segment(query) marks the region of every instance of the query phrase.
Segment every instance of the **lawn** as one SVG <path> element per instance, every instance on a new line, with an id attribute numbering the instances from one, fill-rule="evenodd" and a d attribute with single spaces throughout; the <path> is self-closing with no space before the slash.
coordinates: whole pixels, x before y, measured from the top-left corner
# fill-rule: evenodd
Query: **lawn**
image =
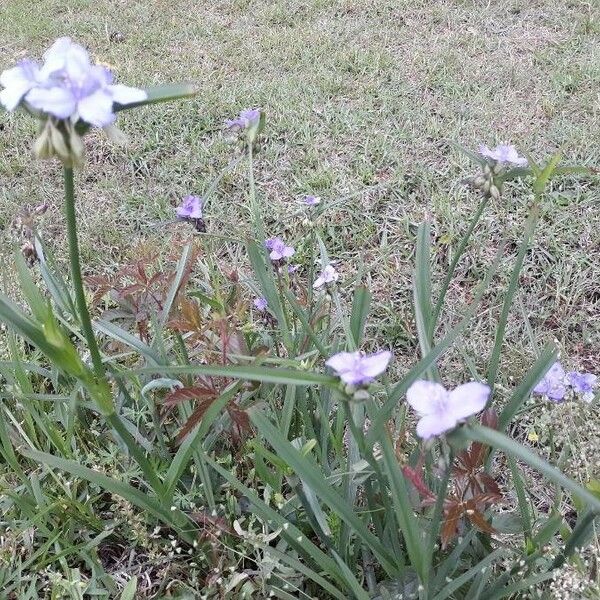
<path id="1" fill-rule="evenodd" d="M 0 0 L 0 71 L 26 56 L 38 57 L 57 36 L 69 35 L 115 72 L 119 81 L 142 87 L 168 82 L 191 81 L 200 89 L 193 99 L 122 113 L 118 122 L 129 142 L 118 147 L 97 130 L 86 137 L 86 165 L 76 173 L 78 220 L 84 276 L 104 276 L 140 257 L 157 255 L 164 264 L 192 228 L 174 220 L 174 209 L 187 194 L 205 195 L 206 236 L 196 235 L 201 273 L 213 271 L 221 286 L 234 269 L 244 282 L 252 275 L 242 240 L 251 233 L 246 166 L 235 138 L 223 132 L 223 122 L 249 107 L 260 107 L 266 115 L 266 127 L 254 152 L 257 195 L 267 232 L 298 243 L 298 261 L 310 259 L 301 197 L 311 193 L 322 198 L 321 235 L 348 294 L 353 284 L 366 283 L 373 296 L 364 349 L 391 348 L 395 356 L 391 374 L 406 372 L 420 351 L 412 304 L 415 243 L 419 222 L 430 221 L 433 282 L 437 291 L 479 198 L 462 180 L 477 170 L 450 142 L 476 150 L 479 144 L 507 142 L 540 161 L 560 149 L 566 164 L 600 166 L 600 10 L 592 2 L 416 0 L 328 1 L 216 1 Z M 540 223 L 525 258 L 508 324 L 496 387 L 502 404 L 546 344 L 552 340 L 570 367 L 600 374 L 600 186 L 598 177 L 567 177 L 553 183 L 541 210 Z M 532 198 L 530 188 L 517 180 L 507 185 L 500 200 L 490 202 L 448 290 L 440 335 L 458 322 L 502 244 L 506 243 L 494 281 L 462 340 L 437 363 L 449 381 L 483 376 L 493 347 L 495 330 Z M 35 224 L 66 274 L 68 268 L 60 163 L 32 160 L 31 146 L 36 126 L 26 114 L 0 115 L 0 265 L 3 293 L 19 298 L 12 256 L 25 208 L 48 204 Z M 122 540 L 101 557 L 108 574 L 92 573 L 94 585 L 118 591 L 134 573 L 147 597 L 170 597 L 164 580 L 173 577 L 173 594 L 199 588 L 203 576 L 172 551 L 176 544 L 149 529 L 143 513 L 115 495 L 110 517 L 123 541 L 133 536 L 131 555 Z M 600 478 L 600 410 L 597 402 L 555 404 L 531 400 L 510 428 L 511 436 L 556 463 L 560 453 L 564 472 L 582 484 Z M 595 597 L 600 544 L 594 537 L 578 563 L 567 563 L 548 593 L 557 598 Z M 556 499 L 553 487 L 524 466 L 533 506 L 545 514 L 554 509 L 567 516 L 574 512 L 570 498 Z M 88 443 L 91 452 L 84 463 L 107 474 L 123 473 L 117 447 Z M 40 552 L 48 580 L 66 578 L 64 597 L 72 598 L 73 565 L 50 557 L 57 540 Z M 8 528 L 5 568 L 14 571 L 21 538 Z M 0 530 L 10 525 L 10 501 L 0 504 Z M 70 476 L 56 474 L 56 500 L 63 496 Z M 25 566 L 16 597 L 25 599 L 30 579 Z M 576 581 L 589 596 L 568 596 Z M 7 470 L 0 481 L 3 488 L 13 481 Z M 108 436 L 93 418 L 87 425 Z M 235 565 L 232 549 L 224 565 Z M 29 560 L 29 549 L 18 560 Z"/>

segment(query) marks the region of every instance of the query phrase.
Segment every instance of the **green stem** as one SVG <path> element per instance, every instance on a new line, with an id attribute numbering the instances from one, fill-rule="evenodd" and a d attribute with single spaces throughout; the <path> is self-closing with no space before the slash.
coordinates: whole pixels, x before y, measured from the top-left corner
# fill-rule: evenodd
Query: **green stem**
<path id="1" fill-rule="evenodd" d="M 105 369 L 93 330 L 91 321 L 85 298 L 80 265 L 80 258 L 77 234 L 73 171 L 71 167 L 64 166 L 65 209 L 67 224 L 71 276 L 75 292 L 77 308 L 83 331 L 90 352 L 95 374 L 99 380 L 105 377 Z"/>
<path id="2" fill-rule="evenodd" d="M 248 142 L 248 149 L 249 171 L 249 197 L 253 223 L 254 227 L 254 233 L 259 244 L 264 244 L 266 236 L 259 205 L 256 200 L 256 193 L 253 166 L 253 146 L 252 142 Z"/>
<path id="3" fill-rule="evenodd" d="M 429 335 L 431 340 L 435 332 L 435 328 L 443 306 L 446 294 L 448 290 L 458 263 L 466 248 L 469 240 L 476 226 L 480 219 L 483 212 L 489 201 L 490 197 L 486 195 L 480 203 L 469 225 L 467 232 L 463 237 L 457 249 L 449 267 L 448 271 L 444 280 L 435 306 L 431 317 Z"/>
<path id="4" fill-rule="evenodd" d="M 513 299 L 518 287 L 520 274 L 522 269 L 526 253 L 528 249 L 534 233 L 540 212 L 540 203 L 538 198 L 535 202 L 531 209 L 525 225 L 525 236 L 520 246 L 515 265 L 511 274 L 509 285 L 504 300 L 502 309 L 497 328 L 494 345 L 488 369 L 487 378 L 488 385 L 491 389 L 490 398 L 488 406 L 491 401 L 495 383 L 497 377 L 508 317 L 512 306 Z"/>

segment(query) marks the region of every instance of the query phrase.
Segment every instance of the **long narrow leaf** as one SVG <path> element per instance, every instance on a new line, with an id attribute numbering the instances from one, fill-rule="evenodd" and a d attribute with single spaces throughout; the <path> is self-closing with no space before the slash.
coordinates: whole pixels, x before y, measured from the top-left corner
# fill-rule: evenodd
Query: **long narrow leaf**
<path id="1" fill-rule="evenodd" d="M 254 407 L 249 410 L 250 418 L 254 424 L 280 457 L 303 479 L 328 506 L 344 519 L 362 541 L 369 546 L 380 562 L 382 566 L 391 577 L 397 574 L 398 569 L 393 558 L 388 551 L 359 518 L 356 514 L 352 506 L 348 505 L 317 469 L 290 444 L 270 422 L 264 415 L 260 409 Z"/>

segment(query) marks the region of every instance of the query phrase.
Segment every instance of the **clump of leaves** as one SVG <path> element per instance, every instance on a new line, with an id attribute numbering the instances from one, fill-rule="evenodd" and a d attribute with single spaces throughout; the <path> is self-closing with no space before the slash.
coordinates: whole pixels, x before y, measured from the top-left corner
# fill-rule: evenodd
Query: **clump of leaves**
<path id="1" fill-rule="evenodd" d="M 117 320 L 134 324 L 141 339 L 147 343 L 150 338 L 150 322 L 153 314 L 162 313 L 172 284 L 177 275 L 175 260 L 171 257 L 167 259 L 167 267 L 161 267 L 158 254 L 140 257 L 118 269 L 114 274 L 92 276 L 86 277 L 86 283 L 94 290 L 92 303 L 96 308 L 108 295 L 107 308 L 102 317 L 107 320 Z M 199 250 L 193 250 L 191 259 L 187 262 L 177 290 L 177 297 L 187 284 L 192 274 Z"/>

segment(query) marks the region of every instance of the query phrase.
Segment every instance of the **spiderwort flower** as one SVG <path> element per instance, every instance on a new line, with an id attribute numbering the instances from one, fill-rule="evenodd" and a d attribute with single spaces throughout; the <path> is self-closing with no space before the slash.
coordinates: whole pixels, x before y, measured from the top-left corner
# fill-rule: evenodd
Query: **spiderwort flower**
<path id="1" fill-rule="evenodd" d="M 231 129 L 247 129 L 258 125 L 261 115 L 260 109 L 246 109 L 241 111 L 239 116 L 234 119 L 229 119 L 225 121 L 226 126 Z"/>
<path id="2" fill-rule="evenodd" d="M 594 390 L 597 384 L 597 376 L 589 373 L 581 373 L 573 371 L 566 374 L 566 381 L 572 388 L 575 393 L 581 396 L 583 400 L 589 403 L 593 400 Z"/>
<path id="3" fill-rule="evenodd" d="M 22 60 L 15 67 L 5 70 L 0 75 L 0 84 L 4 88 L 0 93 L 0 103 L 4 106 L 7 111 L 12 111 L 18 106 L 25 95 L 33 88 L 42 83 L 40 76 L 39 67 L 34 61 L 28 60 Z"/>
<path id="4" fill-rule="evenodd" d="M 23 99 L 29 107 L 60 119 L 69 119 L 74 123 L 80 119 L 93 126 L 103 127 L 111 124 L 115 119 L 113 108 L 115 103 L 125 105 L 145 100 L 148 96 L 143 90 L 118 84 L 113 84 L 113 77 L 110 71 L 103 66 L 91 64 L 89 55 L 85 49 L 67 37 L 57 39 L 44 56 L 44 64 L 40 69 L 33 61 L 23 61 L 16 67 L 3 72 L 0 76 L 0 82 L 5 87 L 0 99 L 7 110 L 14 110 Z"/>
<path id="5" fill-rule="evenodd" d="M 533 392 L 537 394 L 543 395 L 554 401 L 558 402 L 563 400 L 567 392 L 567 383 L 565 372 L 561 364 L 557 360 L 550 368 L 539 383 L 534 387 Z"/>
<path id="6" fill-rule="evenodd" d="M 321 203 L 321 198 L 313 195 L 306 195 L 304 199 L 304 203 L 308 206 L 315 206 Z"/>
<path id="7" fill-rule="evenodd" d="M 319 288 L 328 283 L 334 283 L 339 279 L 339 275 L 335 269 L 332 265 L 327 265 L 323 270 L 320 275 L 313 284 L 313 288 L 315 289 Z"/>
<path id="8" fill-rule="evenodd" d="M 278 237 L 274 238 L 270 238 L 265 241 L 265 245 L 268 250 L 270 250 L 270 258 L 274 261 L 281 260 L 285 258 L 289 258 L 294 255 L 295 251 L 293 247 L 286 245 L 281 238 Z"/>
<path id="9" fill-rule="evenodd" d="M 179 218 L 186 219 L 202 219 L 203 216 L 202 211 L 203 200 L 201 197 L 193 195 L 188 195 L 183 198 L 181 205 L 176 208 L 176 213 Z"/>
<path id="10" fill-rule="evenodd" d="M 416 430 L 419 437 L 426 439 L 440 435 L 455 428 L 459 422 L 483 410 L 489 398 L 490 390 L 488 386 L 478 382 L 471 382 L 461 385 L 450 391 L 438 383 L 418 379 L 407 391 L 407 401 L 420 417 Z"/>
<path id="11" fill-rule="evenodd" d="M 334 370 L 344 383 L 351 385 L 362 385 L 370 383 L 379 375 L 385 371 L 392 358 L 392 353 L 388 351 L 381 351 L 370 355 L 357 351 L 355 352 L 341 352 L 334 355 L 327 360 L 325 364 Z"/>
<path id="12" fill-rule="evenodd" d="M 255 299 L 253 303 L 255 308 L 259 311 L 262 312 L 266 310 L 268 306 L 267 300 L 262 297 L 260 297 Z"/>
<path id="13" fill-rule="evenodd" d="M 116 118 L 114 111 L 115 105 L 126 105 L 147 100 L 147 94 L 143 90 L 113 83 L 112 73 L 103 66 L 92 64 L 86 50 L 66 36 L 58 39 L 44 55 L 44 64 L 40 67 L 34 61 L 26 60 L 0 74 L 0 83 L 4 89 L 0 93 L 0 103 L 11 112 L 22 104 L 31 112 L 36 113 L 42 121 L 39 136 L 34 145 L 35 153 L 42 158 L 58 157 L 67 165 L 72 166 L 82 161 L 84 149 L 79 130 L 74 126 L 80 121 L 92 126 L 102 127 L 115 139 L 118 131 L 112 124 Z"/>
<path id="14" fill-rule="evenodd" d="M 523 167 L 527 166 L 527 159 L 519 155 L 515 147 L 511 145 L 501 144 L 492 149 L 490 149 L 487 145 L 481 144 L 479 147 L 479 154 L 485 158 L 488 158 L 500 164 L 507 165 L 511 165 Z"/>

